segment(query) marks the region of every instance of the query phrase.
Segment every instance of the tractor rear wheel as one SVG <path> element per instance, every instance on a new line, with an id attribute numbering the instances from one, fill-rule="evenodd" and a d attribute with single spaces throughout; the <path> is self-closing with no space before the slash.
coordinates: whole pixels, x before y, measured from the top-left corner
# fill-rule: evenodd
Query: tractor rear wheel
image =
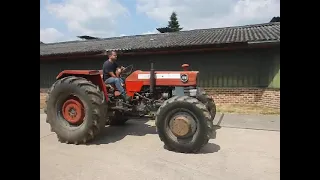
<path id="1" fill-rule="evenodd" d="M 103 94 L 98 87 L 86 79 L 81 77 L 69 76 L 58 80 L 53 85 L 48 93 L 46 114 L 47 112 L 47 123 L 49 123 L 52 131 L 56 133 L 60 142 L 74 144 L 83 144 L 93 139 L 105 125 L 105 118 L 106 108 L 102 105 L 105 103 Z"/>
<path id="2" fill-rule="evenodd" d="M 212 97 L 207 94 L 206 93 L 204 90 L 199 89 L 197 95 L 197 97 L 196 98 L 204 104 L 207 108 L 211 115 L 211 120 L 213 121 L 216 115 L 216 106 L 214 101 Z"/>
<path id="3" fill-rule="evenodd" d="M 129 119 L 120 112 L 119 111 L 115 111 L 115 112 L 114 116 L 111 116 L 109 117 L 107 122 L 106 125 L 117 126 L 121 126 L 125 124 Z"/>
<path id="4" fill-rule="evenodd" d="M 176 96 L 167 100 L 166 100 L 158 110 L 156 116 L 156 125 L 158 134 L 161 140 L 165 145 L 168 150 L 186 153 L 195 153 L 199 151 L 202 147 L 208 143 L 211 134 L 213 130 L 213 125 L 211 120 L 211 116 L 205 105 L 195 98 L 187 96 Z"/>

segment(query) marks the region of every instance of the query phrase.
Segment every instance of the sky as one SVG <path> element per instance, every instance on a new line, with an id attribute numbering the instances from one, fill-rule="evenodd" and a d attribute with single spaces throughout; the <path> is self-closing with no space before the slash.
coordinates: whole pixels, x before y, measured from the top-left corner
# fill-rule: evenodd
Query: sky
<path id="1" fill-rule="evenodd" d="M 169 18 L 174 10 L 177 14 L 180 25 L 184 30 L 210 28 L 264 23 L 268 22 L 275 16 L 280 16 L 280 0 L 40 0 L 40 41 L 47 43 L 51 43 L 64 41 L 79 40 L 76 36 L 87 35 L 103 38 L 119 36 L 123 36 L 158 33 L 156 28 L 167 26 Z"/>

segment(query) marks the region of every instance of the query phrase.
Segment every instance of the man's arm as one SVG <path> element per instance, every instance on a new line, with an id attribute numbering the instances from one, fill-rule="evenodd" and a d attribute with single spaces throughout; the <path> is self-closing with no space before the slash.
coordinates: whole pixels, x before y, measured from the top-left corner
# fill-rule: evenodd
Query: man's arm
<path id="1" fill-rule="evenodd" d="M 114 73 L 114 72 L 111 71 L 110 73 L 109 71 L 109 75 L 112 77 L 118 78 L 117 77 Z"/>
<path id="2" fill-rule="evenodd" d="M 118 67 L 116 70 L 116 77 L 120 77 L 121 71 L 120 67 L 119 69 Z"/>
<path id="3" fill-rule="evenodd" d="M 115 64 L 116 70 L 116 77 L 120 77 L 121 71 L 122 73 L 122 68 L 120 67 L 119 66 L 116 62 Z"/>

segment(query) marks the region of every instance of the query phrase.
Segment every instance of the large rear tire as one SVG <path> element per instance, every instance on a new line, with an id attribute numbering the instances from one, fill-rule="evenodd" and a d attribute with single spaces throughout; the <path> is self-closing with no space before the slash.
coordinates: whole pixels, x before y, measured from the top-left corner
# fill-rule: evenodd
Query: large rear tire
<path id="1" fill-rule="evenodd" d="M 198 89 L 197 97 L 196 98 L 204 104 L 207 108 L 211 115 L 211 120 L 213 121 L 216 115 L 216 105 L 212 97 L 207 94 L 204 90 L 200 89 Z"/>
<path id="2" fill-rule="evenodd" d="M 205 105 L 195 98 L 187 96 L 175 96 L 165 101 L 157 111 L 155 123 L 156 123 L 157 130 L 159 137 L 164 143 L 167 149 L 173 151 L 185 153 L 195 153 L 199 151 L 203 146 L 207 144 L 210 138 L 211 133 L 213 129 L 213 125 L 211 120 L 211 116 L 207 109 Z"/>
<path id="3" fill-rule="evenodd" d="M 52 131 L 56 133 L 60 142 L 72 144 L 84 144 L 94 139 L 95 137 L 105 125 L 106 108 L 104 108 L 104 96 L 103 94 L 96 85 L 86 79 L 81 77 L 69 76 L 58 80 L 51 88 L 48 93 L 46 113 L 47 113 L 47 123 L 49 123 Z"/>

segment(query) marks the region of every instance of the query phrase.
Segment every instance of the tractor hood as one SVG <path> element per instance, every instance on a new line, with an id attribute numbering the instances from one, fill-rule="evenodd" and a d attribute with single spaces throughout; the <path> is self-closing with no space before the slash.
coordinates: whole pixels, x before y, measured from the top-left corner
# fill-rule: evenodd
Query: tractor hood
<path id="1" fill-rule="evenodd" d="M 155 73 L 156 85 L 169 86 L 193 86 L 197 84 L 197 77 L 199 73 L 199 71 L 155 71 Z M 140 81 L 145 82 L 142 84 L 146 85 L 149 84 L 150 80 L 150 71 L 145 71 L 137 70 L 127 77 L 126 81 L 129 82 Z"/>

